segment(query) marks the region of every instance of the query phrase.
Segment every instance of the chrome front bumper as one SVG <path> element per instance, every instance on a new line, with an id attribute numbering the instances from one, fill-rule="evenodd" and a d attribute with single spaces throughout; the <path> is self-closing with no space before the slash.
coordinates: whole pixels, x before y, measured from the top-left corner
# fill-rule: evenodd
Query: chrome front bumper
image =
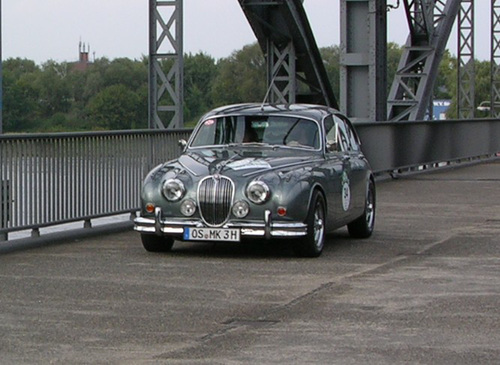
<path id="1" fill-rule="evenodd" d="M 254 237 L 270 239 L 287 237 L 291 238 L 296 237 L 304 237 L 307 233 L 307 225 L 303 223 L 289 222 L 273 222 L 271 218 L 271 212 L 266 210 L 262 222 L 228 222 L 219 228 L 240 229 L 240 233 L 242 237 Z M 208 227 L 199 219 L 175 218 L 161 219 L 161 209 L 156 207 L 155 218 L 149 218 L 139 217 L 134 220 L 135 225 L 134 230 L 143 233 L 162 235 L 169 235 L 182 237 L 185 228 L 201 228 Z"/>

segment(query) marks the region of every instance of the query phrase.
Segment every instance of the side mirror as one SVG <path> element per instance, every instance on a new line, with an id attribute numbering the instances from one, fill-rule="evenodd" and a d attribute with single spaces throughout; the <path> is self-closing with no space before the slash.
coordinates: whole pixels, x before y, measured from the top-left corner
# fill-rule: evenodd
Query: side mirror
<path id="1" fill-rule="evenodd" d="M 178 142 L 179 147 L 183 150 L 181 151 L 185 151 L 187 147 L 187 141 L 184 139 L 180 139 Z"/>

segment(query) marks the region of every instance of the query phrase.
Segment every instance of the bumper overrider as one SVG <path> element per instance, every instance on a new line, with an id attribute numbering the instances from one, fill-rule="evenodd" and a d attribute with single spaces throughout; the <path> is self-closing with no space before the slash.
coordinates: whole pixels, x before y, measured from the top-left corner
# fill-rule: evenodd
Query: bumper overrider
<path id="1" fill-rule="evenodd" d="M 245 222 L 239 221 L 229 221 L 222 226 L 216 228 L 233 229 L 239 229 L 241 237 L 270 239 L 275 238 L 287 238 L 302 237 L 307 234 L 307 224 L 300 222 L 273 222 L 271 218 L 271 212 L 267 209 L 261 222 L 255 221 L 249 221 Z M 175 236 L 182 239 L 184 233 L 186 228 L 213 228 L 208 226 L 200 219 L 176 218 L 162 218 L 162 211 L 158 206 L 155 210 L 155 217 L 151 218 L 139 217 L 134 220 L 135 225 L 133 230 L 143 233 L 171 236 Z"/>

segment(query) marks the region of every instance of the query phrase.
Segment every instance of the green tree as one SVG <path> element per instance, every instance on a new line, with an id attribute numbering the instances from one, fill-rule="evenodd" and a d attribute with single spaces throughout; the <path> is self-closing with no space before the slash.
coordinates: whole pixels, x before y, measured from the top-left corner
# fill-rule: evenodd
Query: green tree
<path id="1" fill-rule="evenodd" d="M 457 70 L 456 66 L 457 62 L 456 58 L 452 56 L 447 49 L 443 55 L 442 60 L 440 64 L 438 73 L 436 81 L 435 80 L 434 97 L 436 99 L 452 99 L 456 91 Z"/>
<path id="2" fill-rule="evenodd" d="M 476 61 L 475 68 L 475 103 L 474 107 L 477 108 L 482 101 L 490 101 L 491 97 L 491 69 L 489 61 Z M 477 117 L 490 117 L 490 112 L 480 112 L 476 110 L 474 115 Z"/>
<path id="3" fill-rule="evenodd" d="M 201 115 L 213 107 L 211 88 L 213 81 L 217 75 L 217 67 L 214 59 L 206 54 L 199 53 L 195 55 L 189 54 L 185 56 L 184 61 L 184 119 L 187 125 L 193 125 Z"/>
<path id="4" fill-rule="evenodd" d="M 136 90 L 148 82 L 148 69 L 146 65 L 141 62 L 135 61 L 125 58 L 119 58 L 113 60 L 105 66 L 102 73 L 103 77 L 102 83 L 106 87 L 122 84 L 131 90 Z"/>
<path id="5" fill-rule="evenodd" d="M 82 97 L 85 104 L 89 102 L 90 99 L 96 95 L 106 87 L 105 80 L 104 74 L 105 74 L 108 67 L 109 67 L 110 63 L 109 59 L 103 57 L 95 60 L 93 64 L 85 71 L 82 72 L 85 74 L 85 83 L 83 87 L 83 92 Z"/>
<path id="6" fill-rule="evenodd" d="M 135 93 L 122 84 L 110 86 L 104 89 L 92 98 L 89 102 L 88 108 L 90 121 L 93 129 L 115 130 L 132 129 L 136 128 L 139 117 L 140 101 L 136 93 Z"/>
<path id="7" fill-rule="evenodd" d="M 321 48 L 320 51 L 323 61 L 332 89 L 337 100 L 339 100 L 340 94 L 340 46 L 332 46 L 330 47 Z"/>
<path id="8" fill-rule="evenodd" d="M 80 130 L 146 128 L 148 120 L 148 58 L 144 57 L 139 60 L 121 58 L 113 60 L 102 58 L 96 60 L 85 70 L 76 70 L 72 64 L 49 61 L 38 67 L 33 61 L 17 58 L 3 61 L 3 74 L 4 98 L 3 123 L 5 132 L 69 131 Z M 262 102 L 267 89 L 266 62 L 258 44 L 254 43 L 234 52 L 228 57 L 217 61 L 205 53 L 184 55 L 184 120 L 190 127 L 206 111 L 218 105 L 253 101 Z M 446 50 L 440 65 L 434 91 L 434 98 L 454 99 L 448 114 L 448 118 L 456 117 L 457 71 L 457 59 Z M 332 46 L 320 49 L 326 71 L 336 97 L 340 100 L 340 46 Z M 476 62 L 476 107 L 481 101 L 489 100 L 490 74 L 490 62 Z M 403 48 L 395 43 L 388 43 L 387 55 L 388 88 L 391 87 Z M 173 60 L 162 60 L 161 67 L 167 72 L 171 69 Z M 170 98 L 167 92 L 163 98 Z"/>
<path id="9" fill-rule="evenodd" d="M 212 99 L 215 105 L 245 102 L 262 102 L 266 93 L 266 66 L 264 57 L 257 43 L 250 45 L 244 46 L 242 50 L 233 52 L 230 57 L 220 60 L 217 65 L 218 69 L 218 74 L 214 81 L 212 88 Z"/>
<path id="10" fill-rule="evenodd" d="M 59 64 L 54 61 L 48 61 L 42 65 L 42 69 L 35 80 L 33 86 L 38 91 L 39 99 L 39 112 L 41 118 L 47 118 L 59 112 L 64 113 L 68 112 L 71 106 L 71 99 L 70 88 L 67 82 L 68 66 L 66 63 Z"/>
<path id="11" fill-rule="evenodd" d="M 34 86 L 34 81 L 40 72 L 40 70 L 33 61 L 17 58 L 13 59 L 9 59 L 3 62 L 3 124 L 5 132 L 20 132 L 32 130 L 35 124 L 36 116 L 38 112 L 38 102 L 39 96 L 37 91 Z"/>

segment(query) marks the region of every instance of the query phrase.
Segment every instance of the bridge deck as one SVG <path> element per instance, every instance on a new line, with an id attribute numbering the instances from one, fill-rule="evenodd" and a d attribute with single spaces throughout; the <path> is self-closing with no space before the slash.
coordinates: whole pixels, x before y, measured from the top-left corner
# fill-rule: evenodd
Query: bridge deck
<path id="1" fill-rule="evenodd" d="M 319 259 L 298 259 L 282 244 L 270 247 L 262 244 L 176 245 L 172 254 L 149 254 L 142 249 L 139 238 L 134 232 L 126 231 L 11 252 L 0 254 L 0 355 L 2 363 L 172 363 L 371 363 L 496 363 L 500 357 L 500 166 L 499 160 L 470 167 L 411 176 L 378 184 L 378 211 L 376 232 L 370 240 L 351 240 L 343 230 L 330 237 L 324 253 Z"/>

